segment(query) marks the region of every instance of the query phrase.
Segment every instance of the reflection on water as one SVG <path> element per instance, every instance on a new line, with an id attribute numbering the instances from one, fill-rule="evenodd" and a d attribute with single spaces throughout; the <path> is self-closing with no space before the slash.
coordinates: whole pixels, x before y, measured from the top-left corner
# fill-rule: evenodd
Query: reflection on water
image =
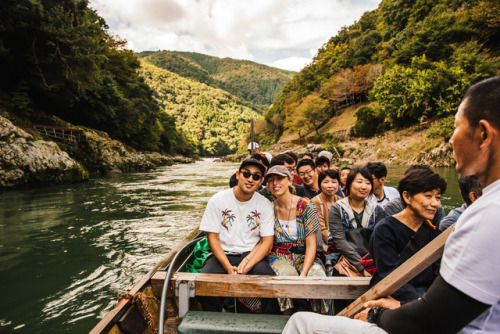
<path id="1" fill-rule="evenodd" d="M 0 284 L 2 291 L 0 302 L 0 332 L 33 333 L 63 332 L 86 333 L 114 306 L 119 296 L 128 291 L 139 278 L 146 273 L 181 239 L 198 225 L 207 201 L 215 192 L 227 188 L 229 177 L 236 168 L 236 164 L 201 161 L 194 164 L 165 167 L 149 172 L 128 174 L 93 180 L 87 183 L 11 191 L 0 193 Z M 452 168 L 436 170 L 450 181 L 449 190 L 443 200 L 447 212 L 462 203 L 456 186 L 456 174 Z M 389 167 L 388 185 L 394 186 L 405 171 L 406 167 Z"/>
<path id="2" fill-rule="evenodd" d="M 0 301 L 0 332 L 33 333 L 61 332 L 86 333 L 115 305 L 118 297 L 124 293 L 180 240 L 198 225 L 207 201 L 215 192 L 227 188 L 229 177 L 238 165 L 228 163 L 221 164 L 208 161 L 202 161 L 194 164 L 164 167 L 150 172 L 128 174 L 93 180 L 86 183 L 5 192 L 0 194 L 0 285 L 3 289 Z"/>

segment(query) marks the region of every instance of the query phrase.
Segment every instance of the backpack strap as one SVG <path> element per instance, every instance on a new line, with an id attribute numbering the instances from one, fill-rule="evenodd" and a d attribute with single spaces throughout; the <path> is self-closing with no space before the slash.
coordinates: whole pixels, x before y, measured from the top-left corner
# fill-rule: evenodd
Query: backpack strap
<path id="1" fill-rule="evenodd" d="M 416 253 L 417 249 L 423 241 L 423 240 L 427 233 L 427 228 L 425 220 L 417 231 L 410 239 L 404 248 L 399 255 L 401 263 L 402 264 L 412 256 Z"/>

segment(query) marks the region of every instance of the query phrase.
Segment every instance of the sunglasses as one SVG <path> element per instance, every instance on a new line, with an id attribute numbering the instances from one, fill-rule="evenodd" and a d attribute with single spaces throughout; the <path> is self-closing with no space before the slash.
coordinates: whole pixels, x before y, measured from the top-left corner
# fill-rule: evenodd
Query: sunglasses
<path id="1" fill-rule="evenodd" d="M 255 181 L 259 181 L 262 177 L 262 175 L 258 174 L 253 174 L 248 171 L 243 171 L 242 173 L 243 177 L 247 179 L 251 177 Z"/>

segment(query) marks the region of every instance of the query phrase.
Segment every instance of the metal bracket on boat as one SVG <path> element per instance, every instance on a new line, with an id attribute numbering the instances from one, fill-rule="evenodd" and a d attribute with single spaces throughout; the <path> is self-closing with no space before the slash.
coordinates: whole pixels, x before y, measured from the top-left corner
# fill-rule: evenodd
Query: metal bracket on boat
<path id="1" fill-rule="evenodd" d="M 195 297 L 195 280 L 184 280 L 182 281 L 176 281 L 175 287 L 176 291 L 176 295 L 178 296 L 179 302 L 179 318 L 183 318 L 189 309 L 189 298 Z"/>

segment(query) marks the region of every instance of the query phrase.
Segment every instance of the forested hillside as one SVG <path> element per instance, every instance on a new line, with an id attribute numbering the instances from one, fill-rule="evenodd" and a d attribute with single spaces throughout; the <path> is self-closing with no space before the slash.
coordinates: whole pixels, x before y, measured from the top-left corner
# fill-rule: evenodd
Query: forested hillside
<path id="1" fill-rule="evenodd" d="M 256 119 L 263 117 L 256 110 L 249 107 L 241 99 L 234 96 L 225 91 L 181 76 L 143 61 L 140 72 L 154 92 L 156 98 L 160 104 L 176 121 L 178 126 L 188 135 L 190 140 L 196 145 L 200 154 L 204 156 L 220 156 L 236 152 L 239 143 L 243 136 L 249 130 L 251 118 Z"/>
<path id="2" fill-rule="evenodd" d="M 289 81 L 293 76 L 295 72 L 278 69 L 246 60 L 237 60 L 229 58 L 220 58 L 192 52 L 164 51 L 157 52 L 143 52 L 138 54 L 139 57 L 159 67 L 182 76 L 208 85 L 213 87 L 222 89 L 246 101 L 250 102 L 253 106 L 263 110 L 271 104 L 285 83 Z"/>
<path id="3" fill-rule="evenodd" d="M 68 122 L 104 131 L 112 137 L 138 149 L 172 153 L 193 154 L 193 148 L 184 135 L 176 129 L 174 118 L 163 111 L 153 97 L 151 90 L 137 72 L 140 66 L 139 60 L 132 52 L 124 48 L 125 42 L 110 35 L 105 21 L 93 10 L 89 8 L 87 0 L 43 0 L 39 1 L 23 0 L 2 0 L 0 8 L 0 103 L 11 113 L 7 116 L 17 123 L 42 123 L 46 124 L 52 120 L 51 115 L 57 116 Z"/>
<path id="4" fill-rule="evenodd" d="M 347 106 L 370 100 L 376 103 L 357 109 L 354 130 L 356 135 L 369 136 L 394 128 L 403 127 L 430 119 L 445 117 L 454 113 L 466 89 L 472 84 L 480 80 L 500 73 L 500 1 L 493 0 L 383 0 L 378 9 L 366 13 L 354 24 L 344 28 L 319 49 L 313 61 L 284 86 L 271 108 L 266 111 L 265 118 L 259 125 L 260 132 L 258 137 L 261 142 L 274 143 L 284 134 L 297 133 L 297 129 L 307 129 L 312 132 L 318 129 Z"/>

